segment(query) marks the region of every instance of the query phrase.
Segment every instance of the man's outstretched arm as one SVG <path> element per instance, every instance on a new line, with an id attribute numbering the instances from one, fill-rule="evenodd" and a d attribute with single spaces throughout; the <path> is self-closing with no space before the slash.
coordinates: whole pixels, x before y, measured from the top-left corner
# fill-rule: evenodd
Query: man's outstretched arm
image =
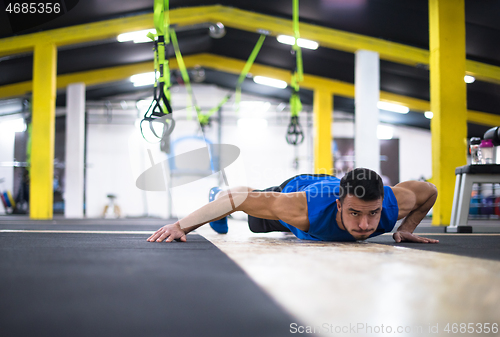
<path id="1" fill-rule="evenodd" d="M 222 218 L 236 211 L 242 211 L 250 215 L 261 218 L 278 220 L 282 220 L 306 232 L 309 228 L 309 224 L 307 214 L 307 204 L 305 192 L 289 193 L 285 194 L 273 192 L 250 192 L 248 193 L 231 193 L 215 200 L 188 215 L 184 218 L 174 223 L 162 227 L 147 239 L 147 241 L 154 242 L 170 242 L 174 240 L 182 241 L 186 241 L 186 234 L 205 224 Z"/>
<path id="2" fill-rule="evenodd" d="M 437 243 L 440 241 L 434 239 L 424 238 L 413 234 L 414 231 L 433 206 L 437 197 L 437 190 L 435 185 L 426 182 L 414 181 L 407 181 L 392 187 L 398 202 L 399 210 L 398 220 L 404 219 L 402 223 L 393 235 L 394 240 L 397 242 L 407 241 L 411 242 L 432 243 Z"/>

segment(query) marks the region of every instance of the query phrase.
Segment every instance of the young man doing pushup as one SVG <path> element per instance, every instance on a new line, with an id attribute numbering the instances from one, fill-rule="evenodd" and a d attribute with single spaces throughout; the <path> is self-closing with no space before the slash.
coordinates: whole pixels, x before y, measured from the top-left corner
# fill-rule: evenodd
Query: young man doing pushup
<path id="1" fill-rule="evenodd" d="M 248 214 L 248 223 L 252 232 L 271 232 L 276 231 L 291 232 L 300 239 L 327 241 L 349 241 L 364 240 L 393 230 L 397 220 L 404 219 L 392 238 L 397 242 L 437 243 L 439 241 L 417 236 L 412 233 L 434 204 L 437 196 L 437 189 L 433 184 L 419 181 L 406 181 L 392 187 L 383 186 L 381 177 L 374 171 L 363 168 L 358 168 L 349 172 L 341 179 L 328 175 L 302 174 L 289 179 L 280 185 L 263 190 L 257 190 L 246 187 L 239 187 L 224 191 L 214 188 L 210 191 L 209 199 L 211 202 L 178 221 L 161 228 L 147 239 L 152 242 L 186 241 L 186 234 L 203 225 L 210 222 L 211 227 L 219 233 L 227 233 L 227 215 L 237 211 L 242 211 Z"/>

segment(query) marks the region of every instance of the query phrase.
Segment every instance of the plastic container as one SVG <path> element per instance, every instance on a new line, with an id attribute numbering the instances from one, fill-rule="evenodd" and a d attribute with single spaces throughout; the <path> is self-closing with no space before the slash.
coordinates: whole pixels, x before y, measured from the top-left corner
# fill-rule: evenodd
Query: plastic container
<path id="1" fill-rule="evenodd" d="M 491 139 L 485 139 L 487 140 L 482 140 L 480 146 L 482 158 L 482 163 L 485 164 L 494 164 L 496 163 L 495 156 L 495 149 L 493 143 Z"/>
<path id="2" fill-rule="evenodd" d="M 500 216 L 500 197 L 496 197 L 495 201 L 494 210 L 495 214 L 498 216 Z"/>
<path id="3" fill-rule="evenodd" d="M 473 195 L 471 198 L 469 209 L 469 214 L 471 217 L 472 218 L 477 218 L 481 213 L 482 202 L 483 196 L 480 194 L 475 194 L 477 195 Z"/>
<path id="4" fill-rule="evenodd" d="M 482 158 L 480 145 L 481 143 L 481 139 L 477 137 L 471 138 L 470 143 L 471 164 L 473 165 L 482 164 Z"/>
<path id="5" fill-rule="evenodd" d="M 493 196 L 487 196 L 489 197 L 485 197 L 481 200 L 482 202 L 482 206 L 480 210 L 480 214 L 483 215 L 489 216 L 490 215 L 494 215 L 495 213 L 494 207 L 495 203 L 495 197 Z"/>

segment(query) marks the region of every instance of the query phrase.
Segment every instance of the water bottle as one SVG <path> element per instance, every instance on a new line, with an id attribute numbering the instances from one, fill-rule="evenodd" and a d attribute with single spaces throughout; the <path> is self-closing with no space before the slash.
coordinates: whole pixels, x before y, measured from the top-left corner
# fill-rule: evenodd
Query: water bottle
<path id="1" fill-rule="evenodd" d="M 491 139 L 489 139 L 481 141 L 480 147 L 482 158 L 482 163 L 485 164 L 493 164 L 495 163 L 494 152 L 494 147 L 493 143 Z"/>
<path id="2" fill-rule="evenodd" d="M 470 143 L 471 163 L 473 165 L 482 164 L 482 158 L 480 145 L 481 143 L 481 139 L 477 137 L 473 137 L 475 138 L 471 138 Z"/>

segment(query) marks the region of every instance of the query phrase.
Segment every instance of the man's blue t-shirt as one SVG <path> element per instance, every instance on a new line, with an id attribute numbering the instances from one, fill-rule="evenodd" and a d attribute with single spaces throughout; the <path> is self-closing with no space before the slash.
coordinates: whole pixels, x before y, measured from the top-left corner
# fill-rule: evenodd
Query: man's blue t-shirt
<path id="1" fill-rule="evenodd" d="M 309 240 L 332 241 L 357 241 L 354 237 L 345 230 L 339 228 L 336 221 L 337 209 L 336 201 L 339 196 L 339 191 L 340 179 L 333 176 L 324 175 L 320 176 L 314 175 L 299 175 L 290 180 L 283 189 L 281 193 L 305 192 L 306 194 L 308 209 L 308 215 L 310 226 L 307 233 L 280 220 L 280 223 L 290 229 L 293 234 L 301 239 Z M 384 186 L 384 196 L 380 222 L 375 232 L 369 236 L 372 237 L 380 235 L 387 232 L 391 232 L 396 223 L 398 215 L 398 206 L 397 201 L 392 190 L 389 186 Z"/>

